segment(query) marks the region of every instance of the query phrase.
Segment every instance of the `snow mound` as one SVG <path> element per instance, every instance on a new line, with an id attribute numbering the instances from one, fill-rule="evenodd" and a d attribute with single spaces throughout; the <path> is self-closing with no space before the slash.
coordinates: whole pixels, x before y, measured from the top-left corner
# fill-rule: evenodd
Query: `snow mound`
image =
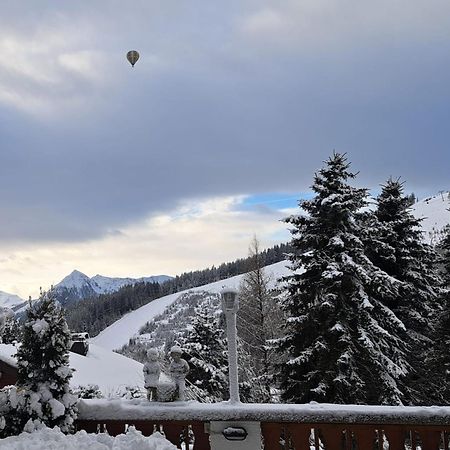
<path id="1" fill-rule="evenodd" d="M 241 279 L 243 275 L 238 275 L 230 278 L 165 296 L 155 300 L 127 314 L 117 321 L 105 329 L 98 335 L 90 340 L 96 344 L 110 350 L 119 349 L 128 342 L 130 338 L 136 335 L 141 327 L 154 318 L 159 315 L 169 306 L 177 300 L 181 296 L 189 292 L 200 292 L 204 291 L 214 293 L 218 293 L 225 287 L 238 289 Z M 273 286 L 280 277 L 288 274 L 287 261 L 281 261 L 265 268 L 267 274 L 270 278 L 271 283 Z"/>
<path id="2" fill-rule="evenodd" d="M 57 428 L 51 429 L 45 428 L 29 433 L 23 433 L 18 436 L 9 437 L 0 441 L 0 448 L 3 450 L 75 450 L 107 450 L 111 449 L 118 450 L 174 450 L 177 448 L 168 441 L 159 433 L 155 433 L 149 437 L 144 436 L 133 427 L 129 427 L 128 432 L 114 437 L 102 433 L 98 434 L 89 434 L 84 431 L 80 431 L 73 435 L 65 435 Z"/>

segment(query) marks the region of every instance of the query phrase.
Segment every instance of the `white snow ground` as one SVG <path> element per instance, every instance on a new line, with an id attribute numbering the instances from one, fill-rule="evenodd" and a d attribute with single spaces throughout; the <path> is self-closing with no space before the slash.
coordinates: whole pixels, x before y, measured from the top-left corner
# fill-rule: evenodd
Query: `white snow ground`
<path id="1" fill-rule="evenodd" d="M 183 294 L 187 292 L 204 291 L 215 293 L 219 293 L 224 287 L 237 289 L 243 274 L 230 278 L 188 290 L 183 291 L 154 300 L 138 309 L 127 314 L 104 330 L 98 335 L 90 340 L 96 344 L 110 350 L 120 349 L 123 345 L 127 344 L 130 338 L 137 334 L 139 330 L 144 324 L 160 314 L 178 298 Z M 287 261 L 282 261 L 266 267 L 266 272 L 273 286 L 281 276 L 288 274 Z"/>
<path id="2" fill-rule="evenodd" d="M 159 433 L 155 433 L 149 437 L 144 436 L 133 427 L 129 427 L 127 434 L 123 434 L 113 437 L 103 433 L 99 434 L 89 434 L 84 431 L 80 431 L 73 435 L 65 435 L 56 428 L 52 429 L 46 428 L 30 433 L 25 432 L 17 436 L 10 437 L 0 440 L 0 449 L 5 450 L 110 450 L 176 450 L 176 447 L 168 441 Z"/>
<path id="3" fill-rule="evenodd" d="M 83 386 L 90 384 L 98 385 L 103 394 L 107 397 L 113 397 L 127 386 L 135 386 L 144 389 L 143 364 L 91 343 L 87 355 L 83 356 L 72 352 L 69 355 L 70 365 L 75 371 L 71 380 L 72 387 Z M 15 346 L 7 344 L 0 344 L 0 359 L 5 361 L 12 365 L 16 366 L 16 359 L 14 356 L 17 351 Z"/>

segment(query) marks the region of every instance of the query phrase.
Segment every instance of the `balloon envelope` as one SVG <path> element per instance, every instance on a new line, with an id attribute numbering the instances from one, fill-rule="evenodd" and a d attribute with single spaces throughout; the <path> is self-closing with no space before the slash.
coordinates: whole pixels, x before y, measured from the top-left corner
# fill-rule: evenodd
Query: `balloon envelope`
<path id="1" fill-rule="evenodd" d="M 127 53 L 127 59 L 133 67 L 138 60 L 140 55 L 139 54 L 136 50 L 132 50 Z"/>

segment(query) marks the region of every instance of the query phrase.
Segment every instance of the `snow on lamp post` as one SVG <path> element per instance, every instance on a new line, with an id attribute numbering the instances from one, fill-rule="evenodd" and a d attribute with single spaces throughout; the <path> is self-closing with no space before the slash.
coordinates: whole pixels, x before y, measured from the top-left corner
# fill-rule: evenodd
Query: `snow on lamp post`
<path id="1" fill-rule="evenodd" d="M 239 305 L 237 293 L 234 289 L 226 288 L 221 291 L 222 308 L 226 318 L 227 330 L 228 355 L 229 375 L 229 381 L 230 403 L 239 403 L 240 401 L 239 395 L 238 374 L 237 349 L 236 315 Z"/>

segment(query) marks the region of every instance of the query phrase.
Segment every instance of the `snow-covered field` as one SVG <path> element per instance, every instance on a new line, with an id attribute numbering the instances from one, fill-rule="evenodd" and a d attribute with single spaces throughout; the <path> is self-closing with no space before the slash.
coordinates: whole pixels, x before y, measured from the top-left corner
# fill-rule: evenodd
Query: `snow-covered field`
<path id="1" fill-rule="evenodd" d="M 230 278 L 195 288 L 173 294 L 157 299 L 129 313 L 105 329 L 97 336 L 91 339 L 95 344 L 110 350 L 118 349 L 127 344 L 130 338 L 137 334 L 140 328 L 147 322 L 151 320 L 160 314 L 183 294 L 187 292 L 196 292 L 205 291 L 214 293 L 218 293 L 225 287 L 238 289 L 242 276 L 240 275 Z M 269 277 L 273 286 L 281 276 L 288 274 L 287 261 L 282 261 L 266 267 L 266 272 Z"/>
<path id="2" fill-rule="evenodd" d="M 113 437 L 106 434 L 89 434 L 84 431 L 80 431 L 73 435 L 65 435 L 57 429 L 51 429 L 47 428 L 31 433 L 23 433 L 18 436 L 9 437 L 0 441 L 0 449 L 5 450 L 108 450 L 176 450 L 176 447 L 168 441 L 159 433 L 154 433 L 151 437 L 146 437 L 132 427 L 130 427 L 127 434 L 123 434 Z"/>

